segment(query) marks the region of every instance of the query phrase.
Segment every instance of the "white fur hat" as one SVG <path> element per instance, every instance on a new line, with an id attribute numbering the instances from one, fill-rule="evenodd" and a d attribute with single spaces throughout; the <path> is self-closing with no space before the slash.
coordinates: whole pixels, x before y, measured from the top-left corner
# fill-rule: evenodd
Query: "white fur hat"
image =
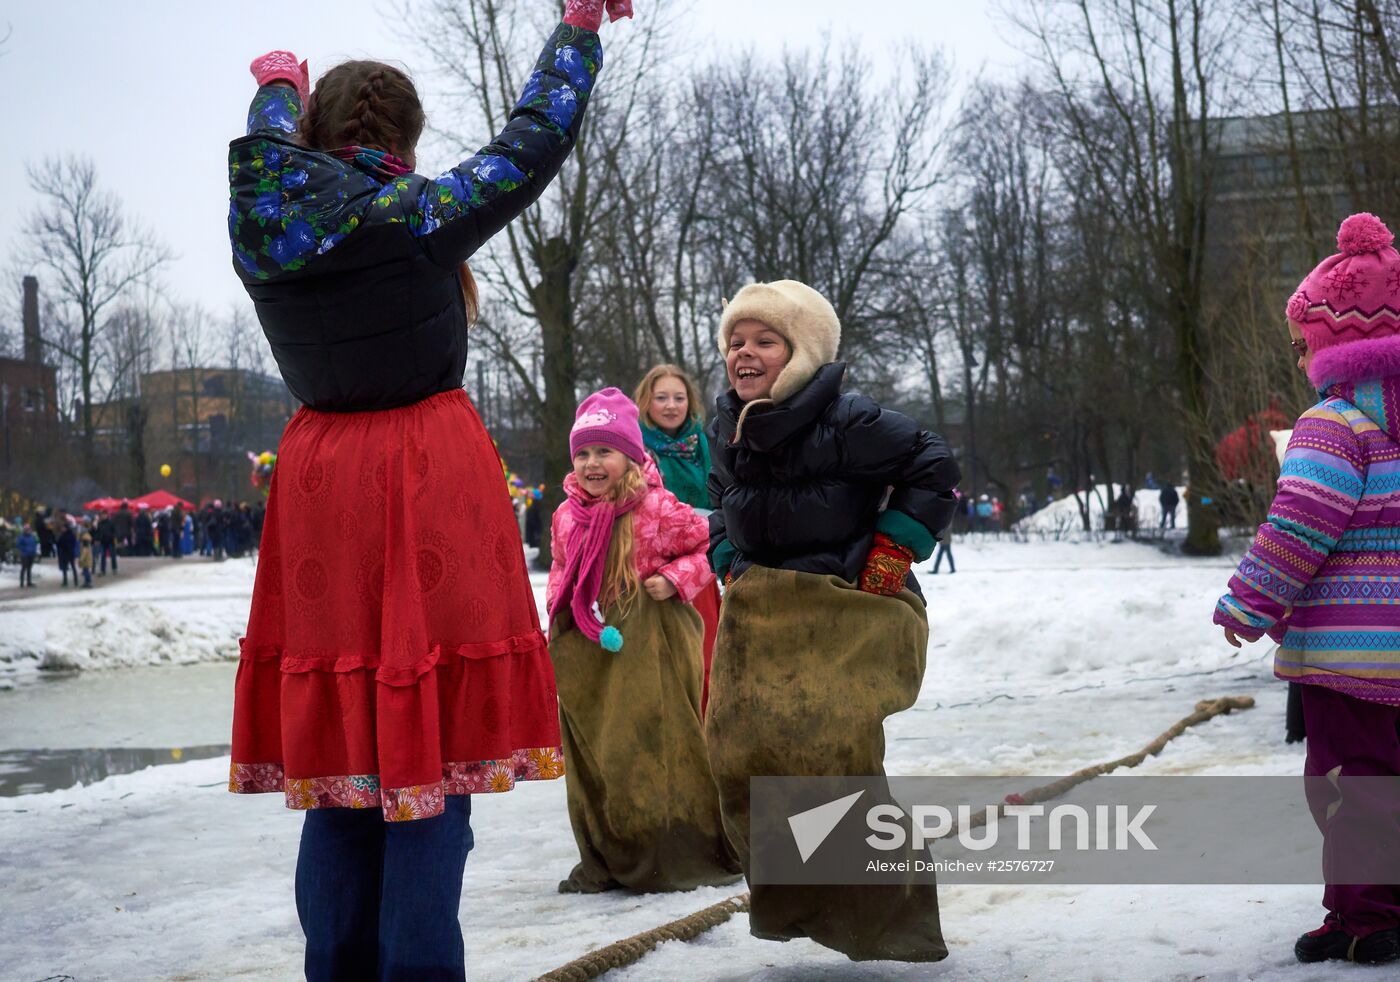
<path id="1" fill-rule="evenodd" d="M 835 360 L 840 342 L 840 322 L 831 303 L 813 288 L 794 280 L 781 280 L 768 283 L 753 283 L 742 288 L 724 308 L 718 338 L 721 355 L 726 356 L 735 324 L 744 320 L 758 320 L 784 337 L 792 348 L 792 356 L 775 381 L 770 396 L 772 403 L 780 403 L 802 389 L 812 378 L 820 367 Z"/>

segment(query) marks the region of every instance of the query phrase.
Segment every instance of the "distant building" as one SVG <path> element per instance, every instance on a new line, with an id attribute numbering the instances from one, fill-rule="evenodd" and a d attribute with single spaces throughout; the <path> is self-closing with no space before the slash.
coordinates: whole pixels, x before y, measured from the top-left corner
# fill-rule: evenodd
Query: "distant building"
<path id="1" fill-rule="evenodd" d="M 1374 108 L 1367 122 L 1373 132 L 1367 147 L 1357 110 L 1292 112 L 1292 147 L 1286 114 L 1219 119 L 1217 160 L 1211 176 L 1212 204 L 1206 247 L 1207 269 L 1249 267 L 1273 309 L 1280 311 L 1289 294 L 1320 259 L 1334 252 L 1336 231 L 1341 221 L 1356 210 L 1383 211 L 1394 196 L 1391 177 L 1397 176 L 1392 165 L 1382 163 L 1383 175 L 1371 164 L 1390 160 L 1398 149 L 1394 118 L 1389 120 L 1389 133 Z M 1400 215 L 1381 215 L 1388 223 L 1400 223 Z"/>
<path id="2" fill-rule="evenodd" d="M 250 466 L 246 454 L 276 448 L 282 431 L 298 404 L 279 377 L 241 369 L 208 367 L 148 372 L 139 377 L 139 396 L 93 406 L 98 453 L 109 460 L 108 471 L 126 475 L 121 493 L 135 493 L 161 486 L 192 500 L 203 497 L 242 498 L 254 495 L 248 481 Z M 159 468 L 167 464 L 172 468 L 171 478 L 162 478 Z"/>
<path id="3" fill-rule="evenodd" d="M 59 421 L 56 370 L 42 360 L 42 340 L 38 310 L 38 280 L 27 275 L 23 280 L 23 359 L 0 358 L 0 490 L 34 498 L 42 497 L 54 486 L 56 477 L 52 472 L 63 433 Z"/>

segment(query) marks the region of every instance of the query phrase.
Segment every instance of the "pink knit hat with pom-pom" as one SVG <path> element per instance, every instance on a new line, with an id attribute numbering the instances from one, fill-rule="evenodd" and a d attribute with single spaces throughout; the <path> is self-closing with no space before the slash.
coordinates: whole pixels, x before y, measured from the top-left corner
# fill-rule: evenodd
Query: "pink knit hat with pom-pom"
<path id="1" fill-rule="evenodd" d="M 1339 252 L 1322 261 L 1302 282 L 1285 307 L 1288 319 L 1299 328 L 1313 354 L 1308 377 L 1320 390 L 1333 383 L 1400 374 L 1400 254 L 1393 246 L 1394 236 L 1378 217 L 1364 212 L 1349 216 L 1340 226 L 1337 239 Z"/>

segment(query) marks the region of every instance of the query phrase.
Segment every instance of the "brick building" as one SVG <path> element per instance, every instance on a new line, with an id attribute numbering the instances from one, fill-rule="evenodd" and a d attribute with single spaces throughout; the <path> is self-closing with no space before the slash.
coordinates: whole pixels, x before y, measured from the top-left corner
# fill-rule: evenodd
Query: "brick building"
<path id="1" fill-rule="evenodd" d="M 0 491 L 31 498 L 40 498 L 49 493 L 62 479 L 55 469 L 64 455 L 57 452 L 64 438 L 59 418 L 56 373 L 53 367 L 43 362 L 38 309 L 38 281 L 27 275 L 23 281 L 23 325 L 24 341 L 22 358 L 0 358 Z"/>

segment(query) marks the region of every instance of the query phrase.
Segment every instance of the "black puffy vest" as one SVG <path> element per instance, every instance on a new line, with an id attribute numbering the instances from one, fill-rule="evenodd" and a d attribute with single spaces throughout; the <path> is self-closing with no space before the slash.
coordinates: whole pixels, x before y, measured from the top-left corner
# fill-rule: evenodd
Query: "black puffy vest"
<path id="1" fill-rule="evenodd" d="M 718 399 L 709 429 L 712 459 L 709 491 L 716 511 L 711 517 L 712 553 L 725 538 L 737 552 L 731 567 L 736 576 L 751 564 L 840 576 L 856 582 L 870 550 L 882 502 L 914 519 L 936 537 L 950 522 L 956 507 L 953 492 L 961 473 L 945 442 L 902 414 L 884 410 L 865 395 L 840 393 L 845 363 L 825 364 L 802 390 L 780 405 L 753 410 L 744 421 L 738 445 L 732 443 L 742 406 L 732 389 Z M 908 586 L 917 593 L 919 587 L 911 575 Z"/>
<path id="2" fill-rule="evenodd" d="M 331 411 L 379 410 L 407 405 L 437 393 L 462 387 L 468 348 L 465 306 L 457 273 L 432 261 L 404 223 L 365 226 L 304 269 L 265 282 L 243 278 L 281 373 L 293 395 L 312 409 Z"/>

